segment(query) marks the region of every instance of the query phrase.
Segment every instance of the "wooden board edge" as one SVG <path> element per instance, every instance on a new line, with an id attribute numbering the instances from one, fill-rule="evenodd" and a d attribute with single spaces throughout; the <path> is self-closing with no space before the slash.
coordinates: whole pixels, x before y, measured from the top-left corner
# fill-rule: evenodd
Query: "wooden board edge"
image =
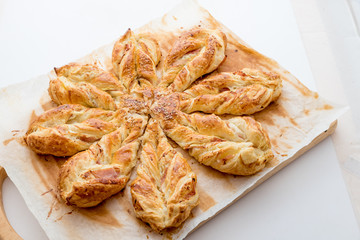
<path id="1" fill-rule="evenodd" d="M 239 196 L 219 211 L 214 215 L 198 224 L 194 229 L 187 234 L 187 236 L 193 232 L 221 212 L 251 191 L 252 190 L 268 179 L 280 170 L 286 166 L 316 145 L 329 136 L 334 132 L 337 126 L 337 119 L 330 124 L 329 128 L 313 139 L 311 143 L 305 146 L 293 155 L 292 157 L 275 167 L 274 170 L 270 172 L 245 191 Z M 5 212 L 3 204 L 2 191 L 2 187 L 3 183 L 7 176 L 5 169 L 0 166 L 0 239 L 22 240 L 22 238 L 17 234 L 8 221 Z"/>
<path id="2" fill-rule="evenodd" d="M 22 239 L 16 232 L 12 227 L 7 219 L 3 203 L 2 189 L 3 183 L 7 176 L 6 172 L 4 168 L 0 166 L 0 239 L 13 240 L 22 240 Z"/>
<path id="3" fill-rule="evenodd" d="M 212 216 L 207 219 L 206 219 L 201 222 L 185 236 L 184 237 L 184 238 L 188 236 L 199 228 L 204 224 L 209 221 L 224 210 L 231 206 L 231 205 L 261 184 L 275 174 L 280 170 L 289 164 L 309 150 L 316 145 L 332 134 L 333 134 L 337 126 L 337 119 L 330 124 L 329 128 L 320 134 L 316 137 L 307 145 L 302 148 L 297 152 L 290 158 L 278 165 L 270 172 L 265 175 L 249 188 L 227 205 L 225 206 L 217 212 Z"/>

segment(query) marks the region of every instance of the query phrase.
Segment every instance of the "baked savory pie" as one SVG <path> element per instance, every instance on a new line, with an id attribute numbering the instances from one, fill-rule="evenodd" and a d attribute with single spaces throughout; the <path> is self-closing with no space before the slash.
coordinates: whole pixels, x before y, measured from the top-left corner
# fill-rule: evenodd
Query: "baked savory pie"
<path id="1" fill-rule="evenodd" d="M 178 227 L 188 218 L 192 210 L 199 203 L 199 196 L 196 188 L 197 178 L 185 158 L 176 150 L 175 145 L 187 151 L 197 161 L 224 173 L 239 175 L 250 175 L 262 170 L 267 162 L 273 158 L 269 137 L 261 125 L 250 116 L 245 116 L 262 110 L 280 96 L 282 87 L 281 79 L 277 74 L 251 69 L 240 69 L 236 72 L 220 72 L 216 71 L 226 57 L 227 37 L 219 30 L 197 28 L 185 32 L 174 42 L 172 48 L 166 56 L 161 57 L 161 46 L 148 34 L 136 34 L 129 29 L 115 44 L 112 53 L 112 72 L 107 72 L 97 64 L 82 64 L 74 63 L 55 69 L 56 77 L 50 80 L 49 93 L 52 100 L 59 106 L 44 113 L 31 124 L 25 138 L 29 147 L 38 154 L 49 154 L 57 156 L 71 156 L 61 167 L 58 187 L 61 198 L 68 204 L 80 207 L 92 207 L 122 190 L 130 179 L 131 174 L 135 175 L 130 187 L 135 214 L 139 218 L 150 225 L 157 232 L 170 227 Z"/>

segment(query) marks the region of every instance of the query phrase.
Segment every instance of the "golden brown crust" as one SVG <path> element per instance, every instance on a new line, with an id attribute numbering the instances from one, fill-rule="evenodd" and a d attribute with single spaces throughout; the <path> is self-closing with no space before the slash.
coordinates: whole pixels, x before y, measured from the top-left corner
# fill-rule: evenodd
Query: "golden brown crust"
<path id="1" fill-rule="evenodd" d="M 74 63 L 55 69 L 57 77 L 50 82 L 49 93 L 54 102 L 59 104 L 68 103 L 77 103 L 82 105 L 66 104 L 44 113 L 31 125 L 26 135 L 26 142 L 36 153 L 60 156 L 73 156 L 61 167 L 58 186 L 61 198 L 68 204 L 83 207 L 92 207 L 120 191 L 126 186 L 133 168 L 136 164 L 138 150 L 142 139 L 140 158 L 141 162 L 137 169 L 137 176 L 131 185 L 131 194 L 136 216 L 147 223 L 157 232 L 170 227 L 178 227 L 188 218 L 193 208 L 198 204 L 199 198 L 196 188 L 197 179 L 185 158 L 170 145 L 167 136 L 201 163 L 225 173 L 240 175 L 251 175 L 263 169 L 267 161 L 273 158 L 269 138 L 259 123 L 249 117 L 219 117 L 213 114 L 229 114 L 237 115 L 250 114 L 261 110 L 277 99 L 281 92 L 281 80 L 276 74 L 266 73 L 252 69 L 244 69 L 238 72 L 214 74 L 204 79 L 195 81 L 200 77 L 213 71 L 224 61 L 227 42 L 225 34 L 218 30 L 202 29 L 193 29 L 182 34 L 173 46 L 163 64 L 163 76 L 160 83 L 156 74 L 156 68 L 161 56 L 160 49 L 157 42 L 148 35 L 136 35 L 129 29 L 114 45 L 112 56 L 113 69 L 119 80 L 113 75 L 92 64 L 81 65 Z M 153 117 L 147 125 L 148 114 Z M 212 114 L 194 113 L 198 111 Z M 142 137 L 146 125 L 146 132 Z"/>
<path id="2" fill-rule="evenodd" d="M 73 156 L 61 167 L 59 181 L 59 188 L 61 196 L 67 204 L 75 205 L 79 207 L 90 207 L 94 206 L 123 189 L 129 179 L 132 170 L 136 163 L 138 148 L 140 144 L 140 138 L 143 132 L 147 122 L 147 117 L 122 110 L 119 115 L 120 123 L 120 127 L 115 131 L 104 136 L 99 142 L 95 143 L 87 150 L 79 153 Z"/>
<path id="3" fill-rule="evenodd" d="M 142 90 L 146 88 L 150 88 L 157 85 L 158 81 L 156 74 L 156 66 L 160 60 L 161 54 L 158 43 L 150 37 L 145 35 L 135 35 L 130 29 L 115 43 L 112 54 L 112 61 L 114 72 L 118 76 L 120 81 L 125 87 L 129 93 Z"/>
<path id="4" fill-rule="evenodd" d="M 184 90 L 188 87 L 198 78 L 216 69 L 225 58 L 226 41 L 226 35 L 219 30 L 199 29 L 194 29 L 184 33 L 180 36 L 179 40 L 175 42 L 169 54 L 166 58 L 164 65 L 164 72 L 159 87 L 164 88 L 169 88 L 171 91 L 180 92 Z"/>
<path id="5" fill-rule="evenodd" d="M 140 157 L 141 163 L 137 169 L 137 177 L 131 185 L 131 193 L 136 216 L 148 223 L 157 232 L 169 227 L 177 227 L 188 218 L 192 209 L 198 204 L 198 194 L 196 190 L 196 176 L 183 156 L 178 152 L 172 148 L 162 130 L 157 122 L 151 119 L 145 132 L 142 144 L 142 149 Z"/>
<path id="6" fill-rule="evenodd" d="M 224 72 L 213 75 L 201 81 L 184 92 L 181 95 L 180 107 L 182 111 L 189 113 L 199 111 L 207 113 L 241 115 L 254 113 L 262 110 L 267 107 L 270 103 L 278 99 L 281 92 L 282 85 L 280 77 L 276 74 L 263 72 L 258 70 L 250 69 L 244 69 L 240 71 L 233 73 Z"/>
<path id="7" fill-rule="evenodd" d="M 99 140 L 102 136 L 115 130 L 118 125 L 118 112 L 109 111 L 97 108 L 87 108 L 81 105 L 66 104 L 45 112 L 36 119 L 31 125 L 25 137 L 25 139 L 29 147 L 38 154 L 49 154 L 57 156 L 70 156 L 78 152 L 89 148 L 92 143 Z"/>
<path id="8" fill-rule="evenodd" d="M 269 139 L 266 133 L 262 128 L 260 124 L 250 117 L 236 117 L 224 119 L 212 114 L 210 115 L 198 113 L 188 114 L 181 112 L 176 108 L 175 99 L 163 98 L 156 102 L 152 108 L 153 117 L 158 119 L 167 136 L 176 142 L 182 148 L 188 150 L 190 155 L 203 164 L 214 168 L 222 172 L 237 175 L 250 175 L 259 171 L 265 167 L 266 162 L 272 159 L 273 155 Z"/>
<path id="9" fill-rule="evenodd" d="M 84 106 L 101 108 L 111 110 L 115 110 L 115 104 L 111 94 L 113 92 L 124 92 L 124 88 L 119 82 L 114 75 L 102 69 L 98 66 L 94 64 L 84 64 L 72 63 L 59 68 L 55 68 L 55 70 L 57 77 L 50 81 L 48 92 L 52 100 L 59 105 L 64 104 L 80 104 Z"/>

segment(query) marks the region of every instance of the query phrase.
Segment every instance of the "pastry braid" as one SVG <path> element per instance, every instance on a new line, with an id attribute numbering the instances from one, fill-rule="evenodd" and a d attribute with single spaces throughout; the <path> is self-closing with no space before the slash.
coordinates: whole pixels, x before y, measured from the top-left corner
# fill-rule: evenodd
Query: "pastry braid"
<path id="1" fill-rule="evenodd" d="M 36 119 L 30 126 L 26 134 L 25 139 L 29 147 L 38 154 L 51 154 L 57 156 L 70 156 L 78 152 L 89 148 L 92 143 L 99 140 L 102 136 L 115 130 L 118 124 L 117 112 L 109 111 L 96 108 L 87 108 L 81 105 L 66 104 L 45 112 Z"/>
<path id="2" fill-rule="evenodd" d="M 264 168 L 266 162 L 272 159 L 273 155 L 269 139 L 266 133 L 262 128 L 260 124 L 250 117 L 245 117 L 221 118 L 215 115 L 210 115 L 198 113 L 188 114 L 182 112 L 176 109 L 176 101 L 163 98 L 156 102 L 153 108 L 153 116 L 158 119 L 166 135 L 176 142 L 183 149 L 189 150 L 189 154 L 202 164 L 206 165 L 225 173 L 240 175 L 250 175 L 255 173 Z"/>
<path id="3" fill-rule="evenodd" d="M 194 29 L 184 33 L 180 36 L 179 40 L 175 42 L 169 54 L 166 58 L 164 65 L 163 76 L 160 85 L 161 88 L 169 88 L 169 90 L 176 92 L 181 92 L 191 85 L 196 79 L 216 69 L 225 58 L 226 38 L 225 34 L 218 30 L 202 29 Z"/>
<path id="4" fill-rule="evenodd" d="M 182 111 L 189 113 L 197 111 L 201 111 L 207 113 L 240 115 L 247 114 L 252 114 L 262 110 L 268 106 L 271 102 L 276 100 L 280 95 L 282 86 L 280 77 L 276 74 L 264 72 L 252 69 L 244 69 L 235 73 L 224 72 L 213 75 L 201 81 L 184 92 L 181 95 L 180 107 Z"/>
<path id="5" fill-rule="evenodd" d="M 111 110 L 115 110 L 115 104 L 110 92 L 124 92 L 124 88 L 119 82 L 114 75 L 101 69 L 97 65 L 87 64 L 83 65 L 75 63 L 71 63 L 60 68 L 55 68 L 56 75 L 58 76 L 50 81 L 48 92 L 52 100 L 59 105 L 64 104 L 80 104 L 89 107 L 96 107 Z"/>
<path id="6" fill-rule="evenodd" d="M 156 75 L 156 66 L 160 60 L 161 54 L 159 46 L 157 42 L 148 36 L 144 35 L 135 35 L 130 29 L 115 43 L 112 54 L 112 62 L 114 71 L 129 93 L 135 91 L 142 90 L 148 87 L 156 86 L 158 82 L 158 79 Z"/>
<path id="7" fill-rule="evenodd" d="M 196 176 L 183 156 L 178 152 L 172 148 L 162 130 L 157 122 L 151 119 L 143 138 L 142 149 L 140 157 L 141 163 L 137 169 L 137 177 L 131 185 L 131 191 L 134 208 L 137 217 L 150 224 L 151 228 L 158 232 L 169 227 L 178 227 L 181 223 L 187 219 L 191 211 L 198 203 L 198 194 L 196 190 Z"/>
<path id="8" fill-rule="evenodd" d="M 73 156 L 61 167 L 59 181 L 59 186 L 60 194 L 67 204 L 75 205 L 79 207 L 93 207 L 112 195 L 117 193 L 124 188 L 130 176 L 131 171 L 136 163 L 136 158 L 141 136 L 147 123 L 147 117 L 141 115 L 129 113 L 126 111 L 121 111 L 120 116 L 121 121 L 120 126 L 117 130 L 104 136 L 99 142 L 95 143 L 87 150 L 79 153 Z"/>

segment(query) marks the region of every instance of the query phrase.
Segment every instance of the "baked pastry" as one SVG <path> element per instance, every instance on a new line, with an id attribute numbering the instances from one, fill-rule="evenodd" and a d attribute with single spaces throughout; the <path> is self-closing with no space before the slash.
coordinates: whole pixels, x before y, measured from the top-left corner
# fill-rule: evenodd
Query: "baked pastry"
<path id="1" fill-rule="evenodd" d="M 144 100 L 146 100 L 145 96 L 146 92 L 145 90 L 142 94 L 143 97 L 141 98 L 135 95 L 126 94 L 122 94 L 114 98 L 116 103 L 117 109 L 127 109 L 127 111 L 135 113 L 143 114 L 144 115 L 148 115 L 149 111 L 148 106 L 149 106 L 149 102 Z"/>
<path id="2" fill-rule="evenodd" d="M 148 124 L 142 143 L 142 150 L 140 154 L 140 164 L 137 169 L 137 177 L 131 185 L 131 191 L 132 199 L 136 216 L 150 225 L 152 229 L 158 232 L 166 228 L 173 227 L 178 227 L 181 223 L 187 219 L 191 211 L 198 203 L 199 196 L 196 190 L 196 178 L 195 174 L 191 169 L 185 158 L 171 146 L 161 128 L 157 122 L 151 119 Z"/>
<path id="3" fill-rule="evenodd" d="M 111 133 L 104 136 L 99 142 L 95 143 L 86 151 L 80 152 L 73 156 L 61 167 L 59 181 L 59 185 L 60 195 L 67 204 L 74 205 L 81 207 L 91 207 L 96 205 L 124 188 L 130 176 L 131 171 L 136 164 L 137 153 L 140 143 L 140 138 L 145 128 L 147 121 L 147 117 L 142 115 L 131 113 L 122 109 L 119 113 L 120 124 L 118 129 Z"/>
<path id="4" fill-rule="evenodd" d="M 50 81 L 48 92 L 52 100 L 59 105 L 64 104 L 80 104 L 87 107 L 93 107 L 111 110 L 115 110 L 115 104 L 111 94 L 117 92 L 117 91 L 124 92 L 124 87 L 119 82 L 114 75 L 102 69 L 95 64 L 84 64 L 72 63 L 59 68 L 55 68 L 55 70 L 57 77 Z"/>
<path id="5" fill-rule="evenodd" d="M 246 68 L 234 73 L 226 72 L 222 72 L 211 76 L 200 81 L 199 83 L 184 91 L 181 95 L 180 107 L 182 111 L 189 113 L 199 111 L 218 114 L 248 115 L 260 111 L 266 107 L 272 102 L 278 99 L 281 93 L 282 83 L 279 75 Z"/>
<path id="6" fill-rule="evenodd" d="M 81 105 L 70 104 L 66 104 L 47 111 L 38 117 L 30 126 L 25 136 L 26 143 L 32 150 L 39 154 L 50 154 L 56 156 L 70 156 L 80 151 L 86 150 L 95 142 L 101 139 L 102 136 L 115 130 L 119 126 L 118 112 L 110 111 L 97 108 L 88 108 Z"/>
<path id="7" fill-rule="evenodd" d="M 164 89 L 167 88 L 172 91 L 177 92 L 181 92 L 187 88 L 197 79 L 202 76 L 215 70 L 225 58 L 225 52 L 227 41 L 225 34 L 219 30 L 201 29 L 193 29 L 183 33 L 180 37 L 174 44 L 169 54 L 166 58 L 164 63 L 163 74 L 159 87 Z"/>
<path id="8" fill-rule="evenodd" d="M 273 158 L 269 138 L 260 124 L 250 117 L 233 116 L 255 113 L 265 108 L 280 96 L 282 86 L 280 77 L 273 73 L 266 73 L 251 68 L 232 73 L 227 72 L 213 73 L 203 79 L 198 78 L 217 69 L 224 59 L 227 42 L 226 37 L 220 30 L 198 29 L 184 32 L 175 43 L 159 69 L 156 69 L 161 57 L 159 44 L 148 34 L 135 34 L 129 29 L 115 44 L 112 53 L 112 64 L 115 75 L 105 71 L 95 64 L 70 64 L 54 70 L 58 76 L 50 81 L 49 94 L 56 104 L 65 104 L 44 113 L 31 124 L 25 139 L 30 148 L 40 154 L 51 154 L 57 156 L 72 156 L 61 166 L 58 187 L 61 197 L 67 204 L 79 207 L 92 207 L 120 191 L 126 186 L 132 170 L 137 163 L 137 154 L 139 149 L 140 162 L 137 168 L 137 175 L 131 186 L 131 195 L 136 216 L 149 224 L 151 228 L 158 232 L 170 227 L 177 227 L 188 218 L 193 208 L 198 204 L 199 198 L 196 188 L 197 178 L 184 157 L 172 147 L 167 136 L 201 163 L 224 173 L 239 175 L 251 175 L 263 169 L 266 163 Z M 230 113 L 231 116 L 216 116 Z"/>
<path id="9" fill-rule="evenodd" d="M 250 117 L 235 117 L 221 118 L 213 114 L 209 115 L 200 113 L 187 114 L 178 110 L 176 95 L 168 97 L 164 97 L 159 100 L 153 105 L 152 110 L 153 117 L 159 121 L 166 135 L 176 142 L 181 147 L 189 151 L 189 154 L 202 164 L 209 166 L 222 172 L 237 175 L 250 175 L 255 173 L 264 168 L 266 163 L 273 158 L 270 141 L 268 136 L 259 123 Z"/>
<path id="10" fill-rule="evenodd" d="M 117 76 L 128 92 L 128 93 L 142 90 L 157 85 L 158 81 L 156 73 L 156 66 L 160 60 L 161 54 L 159 46 L 157 42 L 149 36 L 142 34 L 138 35 L 133 33 L 129 28 L 128 31 L 115 43 L 112 54 L 112 62 L 114 71 Z"/>

